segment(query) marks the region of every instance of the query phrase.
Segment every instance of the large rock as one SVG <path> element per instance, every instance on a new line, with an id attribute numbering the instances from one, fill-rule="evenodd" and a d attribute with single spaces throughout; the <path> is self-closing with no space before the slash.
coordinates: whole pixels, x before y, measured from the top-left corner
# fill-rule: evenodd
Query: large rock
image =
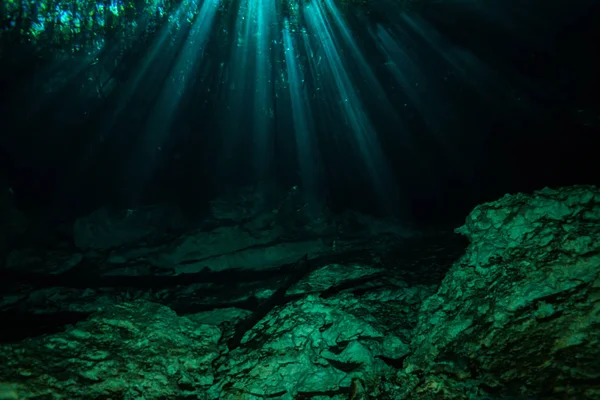
<path id="1" fill-rule="evenodd" d="M 215 363 L 219 379 L 209 391 L 208 399 L 243 399 L 266 398 L 286 399 L 307 398 L 327 398 L 334 399 L 365 398 L 367 391 L 377 394 L 379 380 L 393 374 L 395 364 L 408 354 L 410 333 L 421 301 L 433 291 L 431 287 L 397 288 L 377 289 L 361 295 L 345 293 L 326 299 L 311 295 L 273 310 L 249 332 L 243 338 L 242 345 Z"/>
<path id="2" fill-rule="evenodd" d="M 132 399 L 136 398 L 155 399 L 190 397 L 199 399 L 215 379 L 212 363 L 219 355 L 217 345 L 222 333 L 216 326 L 196 323 L 185 317 L 179 317 L 171 310 L 159 304 L 137 301 L 109 307 L 93 315 L 90 319 L 69 328 L 63 333 L 27 340 L 23 343 L 0 346 L 0 399 L 19 399 L 47 398 L 58 399 Z"/>
<path id="3" fill-rule="evenodd" d="M 466 398 L 465 387 L 452 389 L 446 378 L 451 376 L 455 382 L 478 382 L 477 389 L 470 388 L 472 394 L 484 389 L 503 393 L 511 386 L 524 395 L 558 398 L 599 399 L 600 392 L 600 189 L 587 186 L 576 186 L 556 190 L 545 189 L 530 195 L 516 194 L 476 207 L 458 231 L 468 237 L 472 242 L 466 253 L 447 274 L 438 292 L 423 303 L 411 345 L 413 352 L 405 364 L 407 373 L 424 372 L 426 377 L 422 382 L 420 398 L 434 398 L 447 391 L 455 394 L 444 398 Z"/>
<path id="4" fill-rule="evenodd" d="M 345 399 L 354 392 L 364 396 L 367 390 L 376 390 L 380 378 L 393 375 L 395 364 L 408 354 L 410 337 L 421 301 L 433 292 L 434 287 L 409 287 L 400 281 L 396 284 L 359 294 L 347 292 L 325 299 L 309 295 L 276 308 L 246 334 L 240 347 L 228 352 L 223 340 L 232 336 L 233 323 L 249 316 L 247 311 L 231 308 L 179 317 L 167 307 L 141 300 L 106 307 L 95 313 L 87 320 L 67 328 L 65 332 L 26 340 L 20 343 L 0 345 L 0 398 L 31 399 L 35 398 L 78 399 L 107 398 L 119 399 L 140 398 L 155 400 L 167 398 L 248 399 L 267 396 L 277 399 L 293 399 L 300 395 L 325 396 L 335 399 Z"/>
<path id="5" fill-rule="evenodd" d="M 273 304 L 283 276 L 264 274 L 260 280 L 231 282 L 228 273 L 226 281 L 177 283 L 177 287 L 132 288 L 120 293 L 110 288 L 40 288 L 27 294 L 18 284 L 0 304 L 44 313 L 52 309 L 94 313 L 90 319 L 59 333 L 0 347 L 0 398 L 119 398 L 288 399 L 304 397 L 338 399 L 482 399 L 489 398 L 600 399 L 600 195 L 598 188 L 581 186 L 509 196 L 477 207 L 458 231 L 472 242 L 464 255 L 455 263 L 439 287 L 443 251 L 430 243 L 411 260 L 410 253 L 417 243 L 408 241 L 395 252 L 379 257 L 375 251 L 363 262 L 340 261 L 313 269 Z M 245 260 L 247 267 L 259 260 L 266 264 L 271 259 L 258 253 L 273 251 L 273 259 L 281 259 L 280 246 L 304 243 L 280 239 L 280 230 L 249 228 L 250 221 L 205 232 L 192 232 L 157 246 L 125 246 L 106 253 L 108 264 L 123 256 L 124 265 L 176 266 L 175 271 L 200 270 L 204 264 L 258 252 Z M 339 256 L 344 248 L 365 249 L 364 232 L 354 239 L 348 232 L 345 240 L 334 238 L 328 251 Z M 368 244 L 370 250 L 402 235 L 384 225 L 371 230 L 375 235 Z M 42 253 L 14 253 L 9 262 L 13 268 L 37 263 Z M 191 314 L 181 318 L 168 308 L 135 298 L 167 303 L 178 311 Z M 68 260 L 56 256 L 55 269 L 62 269 Z M 192 313 L 217 307 L 228 308 L 196 314 Z"/>

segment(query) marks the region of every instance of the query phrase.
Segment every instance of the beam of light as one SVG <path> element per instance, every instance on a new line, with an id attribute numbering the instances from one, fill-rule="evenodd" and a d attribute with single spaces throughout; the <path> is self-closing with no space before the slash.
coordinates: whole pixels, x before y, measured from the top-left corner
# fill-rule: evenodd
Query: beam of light
<path id="1" fill-rule="evenodd" d="M 321 84 L 320 75 L 317 68 L 318 68 L 322 59 L 322 56 L 316 54 L 311 44 L 309 35 L 305 29 L 302 32 L 302 41 L 304 44 L 304 50 L 307 57 L 307 67 L 305 67 L 309 69 L 310 76 L 312 79 L 312 88 L 314 92 L 313 97 L 318 97 L 318 95 L 321 90 Z"/>
<path id="2" fill-rule="evenodd" d="M 270 59 L 271 51 L 271 27 L 276 20 L 276 9 L 274 0 L 252 0 L 253 7 L 256 14 L 256 62 L 253 125 L 253 132 L 255 148 L 253 153 L 254 159 L 255 173 L 260 181 L 266 178 L 272 152 L 269 148 L 271 136 L 271 120 L 275 117 L 273 99 L 271 95 L 273 81 Z"/>
<path id="3" fill-rule="evenodd" d="M 314 34 L 321 44 L 325 61 L 334 82 L 340 107 L 353 134 L 352 136 L 360 152 L 379 199 L 390 212 L 394 211 L 398 203 L 397 187 L 393 181 L 389 168 L 373 127 L 366 114 L 343 63 L 341 56 L 338 50 L 338 43 L 335 39 L 331 23 L 326 17 L 326 13 L 321 0 L 316 0 L 304 7 L 304 14 L 310 31 Z"/>
<path id="4" fill-rule="evenodd" d="M 303 84 L 304 80 L 297 64 L 296 54 L 293 41 L 290 33 L 289 22 L 286 20 L 284 24 L 283 35 L 284 50 L 286 65 L 288 86 L 290 94 L 292 113 L 292 117 L 296 142 L 297 154 L 303 189 L 303 193 L 307 193 L 309 198 L 315 197 L 318 184 L 318 157 L 316 154 L 316 142 L 314 137 L 312 136 L 313 128 L 310 123 L 312 120 L 309 109 L 306 104 L 306 94 Z"/>
<path id="5" fill-rule="evenodd" d="M 311 82 L 312 98 L 322 101 L 326 101 L 328 99 L 338 99 L 338 94 L 335 85 L 331 85 L 326 74 L 327 61 L 324 61 L 324 57 L 323 44 L 318 42 L 313 44 L 311 41 L 311 36 L 306 29 L 302 31 L 302 41 L 304 44 L 304 50 L 307 57 L 307 67 L 310 73 L 305 78 L 311 77 Z M 329 110 L 325 107 L 321 107 L 319 111 L 323 113 Z"/>
<path id="6" fill-rule="evenodd" d="M 487 65 L 469 50 L 456 46 L 448 42 L 437 29 L 418 15 L 409 15 L 405 14 L 400 17 L 401 25 L 398 25 L 404 35 L 414 37 L 416 36 L 447 63 L 462 80 L 467 85 L 477 92 L 483 100 L 493 107 L 502 102 L 506 105 L 510 104 L 525 108 L 529 102 L 525 101 L 524 94 L 516 95 L 516 91 L 507 89 L 514 86 L 505 79 L 500 79 L 499 74 Z"/>
<path id="7" fill-rule="evenodd" d="M 227 87 L 226 99 L 227 103 L 225 113 L 222 140 L 222 156 L 220 160 L 219 171 L 227 173 L 241 174 L 233 169 L 240 168 L 239 160 L 245 160 L 251 155 L 255 177 L 258 181 L 266 178 L 273 151 L 269 148 L 271 141 L 274 115 L 273 100 L 271 95 L 272 89 L 271 41 L 272 35 L 272 26 L 276 24 L 276 11 L 275 0 L 241 0 L 234 28 L 234 39 L 231 50 L 230 61 L 224 74 L 222 84 Z M 252 147 L 253 151 L 249 154 L 248 147 Z"/>
<path id="8" fill-rule="evenodd" d="M 233 34 L 235 37 L 233 41 L 230 57 L 230 61 L 226 68 L 223 79 L 222 84 L 227 86 L 229 92 L 227 97 L 228 103 L 227 108 L 229 112 L 226 121 L 229 126 L 229 131 L 237 134 L 242 124 L 242 114 L 244 102 L 244 98 L 246 94 L 248 81 L 247 77 L 250 52 L 250 46 L 248 41 L 251 37 L 252 24 L 250 10 L 250 0 L 241 0 L 236 20 Z M 230 145 L 231 141 L 226 139 L 225 144 Z"/>
<path id="9" fill-rule="evenodd" d="M 184 15 L 186 8 L 183 3 L 189 5 L 189 2 L 182 2 L 169 21 L 162 26 L 151 44 L 149 51 L 145 53 L 137 63 L 136 72 L 122 89 L 116 102 L 114 109 L 103 118 L 98 135 L 86 145 L 85 149 L 81 150 L 78 168 L 74 173 L 78 176 L 84 176 L 91 164 L 96 161 L 95 153 L 102 149 L 103 144 L 114 131 L 114 127 L 127 108 L 135 103 L 136 96 L 144 95 L 144 91 L 149 92 L 154 89 L 150 87 L 145 89 L 142 83 L 150 78 L 151 73 L 161 70 L 156 66 L 165 64 L 159 62 L 159 55 L 170 54 L 169 48 L 173 33 L 177 31 L 177 27 Z M 144 15 L 139 22 L 140 29 L 136 33 L 136 39 L 140 37 L 150 22 L 150 17 Z"/>
<path id="10" fill-rule="evenodd" d="M 186 17 L 191 19 L 195 18 L 183 45 L 173 64 L 155 105 L 154 110 L 147 122 L 146 128 L 141 138 L 136 156 L 132 158 L 131 168 L 132 178 L 136 184 L 133 192 L 140 189 L 150 177 L 157 165 L 161 150 L 178 107 L 188 85 L 193 85 L 198 66 L 203 57 L 205 46 L 212 28 L 214 19 L 220 0 L 204 0 L 195 16 L 198 4 L 191 0 L 189 6 L 178 12 L 183 12 Z"/>
<path id="11" fill-rule="evenodd" d="M 221 120 L 223 124 L 221 138 L 221 155 L 219 161 L 218 169 L 223 175 L 235 174 L 240 162 L 245 156 L 242 143 L 246 142 L 251 132 L 247 127 L 248 112 L 247 107 L 248 93 L 252 90 L 250 77 L 252 73 L 252 41 L 255 24 L 252 20 L 252 0 L 241 0 L 238 8 L 234 26 L 231 33 L 232 39 L 229 61 L 223 67 L 221 86 L 225 87 L 224 97 L 226 102 Z"/>
<path id="12" fill-rule="evenodd" d="M 446 94 L 437 89 L 430 83 L 426 72 L 417 63 L 417 58 L 402 47 L 399 40 L 391 35 L 385 28 L 378 24 L 371 34 L 375 39 L 380 50 L 384 53 L 386 60 L 385 66 L 400 86 L 405 95 L 409 98 L 411 105 L 415 107 L 421 115 L 426 126 L 443 144 L 445 151 L 450 154 L 455 161 L 460 159 L 446 133 L 456 122 L 452 120 L 453 116 L 458 114 L 458 110 L 454 110 L 450 99 L 444 99 Z M 461 128 L 455 126 L 452 128 Z"/>
<path id="13" fill-rule="evenodd" d="M 55 62 L 45 70 L 36 73 L 33 84 L 36 95 L 29 98 L 29 110 L 33 121 L 35 113 L 39 112 L 50 105 L 55 101 L 55 95 L 65 90 L 74 80 L 84 78 L 90 69 L 97 61 L 97 57 L 100 53 L 102 49 L 93 48 L 87 54 L 83 54 L 73 60 L 61 59 Z M 39 95 L 40 90 L 43 90 L 43 96 Z M 75 96 L 81 95 L 77 93 Z"/>
<path id="14" fill-rule="evenodd" d="M 178 55 L 162 90 L 154 112 L 148 122 L 149 133 L 143 142 L 151 141 L 153 145 L 161 145 L 174 116 L 183 95 L 188 87 L 194 83 L 199 64 L 203 57 L 205 46 L 212 28 L 214 19 L 220 0 L 204 0 L 182 48 Z M 187 11 L 188 18 L 193 18 L 194 8 L 190 7 Z"/>
<path id="15" fill-rule="evenodd" d="M 148 52 L 143 55 L 137 66 L 137 72 L 132 78 L 120 95 L 116 108 L 105 121 L 101 131 L 106 135 L 111 131 L 118 119 L 129 105 L 131 105 L 134 98 L 143 88 L 142 83 L 157 65 L 159 61 L 159 56 L 171 53 L 169 48 L 172 44 L 173 37 L 173 33 L 178 31 L 181 20 L 185 17 L 186 11 L 190 11 L 192 5 L 198 5 L 193 1 L 183 1 L 169 20 L 169 22 L 163 25 L 154 40 Z M 177 38 L 178 42 L 186 39 L 180 34 Z M 143 22 L 146 26 L 148 21 L 144 18 Z M 162 65 L 169 60 L 163 60 Z M 140 28 L 140 35 L 142 30 Z"/>
<path id="16" fill-rule="evenodd" d="M 460 132 L 465 129 L 464 122 L 461 117 L 462 113 L 445 85 L 438 83 L 445 81 L 441 78 L 446 74 L 445 69 L 438 73 L 427 66 L 416 52 L 409 50 L 409 46 L 415 44 L 409 38 L 405 30 L 401 40 L 398 36 L 393 36 L 390 32 L 378 24 L 371 34 L 375 39 L 379 48 L 384 54 L 387 60 L 385 64 L 387 69 L 400 86 L 402 90 L 409 100 L 410 105 L 418 111 L 427 130 L 435 139 L 443 153 L 454 169 L 458 170 L 463 178 L 472 177 L 473 171 L 471 166 L 474 159 L 480 154 L 478 146 L 481 144 L 476 140 L 471 140 L 468 145 L 462 142 L 460 149 L 457 145 L 456 137 L 448 134 L 451 132 Z M 410 42 L 406 47 L 403 41 Z M 469 153 L 469 157 L 464 157 L 465 153 Z"/>
<path id="17" fill-rule="evenodd" d="M 511 82 L 483 62 L 473 53 L 448 41 L 437 29 L 417 14 L 402 14 L 394 28 L 397 33 L 396 38 L 379 25 L 374 36 L 381 49 L 388 59 L 386 66 L 388 70 L 400 84 L 404 91 L 421 115 L 428 129 L 436 138 L 448 159 L 460 172 L 463 177 L 472 177 L 474 172 L 472 168 L 473 159 L 479 154 L 482 142 L 471 140 L 468 144 L 464 143 L 460 147 L 447 133 L 465 131 L 464 123 L 473 123 L 474 119 L 470 119 L 466 122 L 460 119 L 461 112 L 456 106 L 455 96 L 462 93 L 451 92 L 448 86 L 440 78 L 450 75 L 457 79 L 462 86 L 470 89 L 464 93 L 478 96 L 480 102 L 479 109 L 489 110 L 490 115 L 495 114 L 516 115 L 528 110 L 530 102 L 526 99 L 524 94 L 517 94 L 514 88 L 523 86 Z M 418 53 L 408 48 L 420 49 Z M 432 63 L 431 59 L 436 59 L 440 62 Z M 469 153 L 469 158 L 465 158 L 465 153 Z"/>
<path id="18" fill-rule="evenodd" d="M 349 49 L 352 57 L 358 64 L 359 70 L 368 87 L 375 95 L 377 99 L 379 108 L 385 108 L 387 113 L 391 115 L 395 114 L 387 96 L 379 81 L 375 76 L 372 69 L 369 65 L 352 36 L 348 25 L 344 20 L 340 12 L 336 6 L 333 0 L 324 0 L 327 9 L 338 29 L 344 42 Z"/>

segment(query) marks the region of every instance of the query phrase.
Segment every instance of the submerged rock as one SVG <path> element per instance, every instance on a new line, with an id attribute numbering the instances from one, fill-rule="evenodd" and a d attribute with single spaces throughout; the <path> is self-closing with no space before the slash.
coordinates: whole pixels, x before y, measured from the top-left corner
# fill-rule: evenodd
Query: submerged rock
<path id="1" fill-rule="evenodd" d="M 374 388 L 374 381 L 391 374 L 409 351 L 410 332 L 415 323 L 416 313 L 423 298 L 430 294 L 433 288 L 398 288 L 375 289 L 361 295 L 345 293 L 326 299 L 311 295 L 277 308 L 260 321 L 241 341 L 241 347 L 235 349 L 215 363 L 220 380 L 209 390 L 209 398 L 216 399 L 265 397 L 283 399 L 314 397 L 347 399 L 356 390 L 355 385 Z"/>
<path id="2" fill-rule="evenodd" d="M 174 276 L 173 286 L 157 286 L 148 291 L 136 290 L 117 299 L 108 287 L 41 288 L 28 294 L 15 289 L 0 307 L 37 305 L 40 311 L 50 308 L 92 313 L 88 318 L 59 332 L 0 346 L 0 398 L 129 399 L 199 398 L 204 399 L 503 399 L 600 399 L 600 190 L 589 185 L 555 189 L 545 189 L 530 195 L 516 194 L 476 207 L 457 231 L 471 240 L 468 249 L 439 282 L 445 269 L 437 265 L 450 260 L 441 246 L 429 242 L 423 255 L 411 241 L 381 256 L 373 252 L 360 261 L 346 259 L 311 265 L 309 258 L 303 257 L 305 267 L 291 284 L 284 270 L 256 276 L 239 273 L 237 285 L 232 284 L 233 271 L 220 275 L 218 280 L 189 282 Z M 196 246 L 165 246 L 162 254 L 190 254 Z M 204 304 L 206 312 L 189 311 L 183 316 L 176 315 L 191 303 Z M 207 254 L 214 248 L 199 242 L 198 249 Z M 222 301 L 242 297 L 244 302 Z M 193 243 L 184 237 L 176 243 Z M 403 259 L 413 250 L 416 256 Z M 154 302 L 169 304 L 172 309 Z"/>
<path id="3" fill-rule="evenodd" d="M 467 236 L 471 241 L 466 253 L 447 274 L 438 292 L 423 303 L 411 345 L 413 353 L 407 360 L 406 371 L 414 373 L 420 371 L 428 376 L 420 385 L 434 399 L 434 393 L 443 393 L 452 386 L 448 383 L 439 383 L 439 376 L 451 377 L 452 382 L 474 380 L 486 391 L 549 398 L 573 398 L 600 399 L 600 257 L 600 190 L 585 185 L 551 190 L 546 188 L 531 195 L 516 194 L 476 207 L 458 232 Z M 510 392 L 508 388 L 517 386 L 518 390 Z"/>
<path id="4" fill-rule="evenodd" d="M 127 399 L 142 398 L 149 399 L 172 398 L 183 395 L 199 397 L 215 380 L 212 362 L 220 355 L 217 346 L 221 333 L 217 327 L 193 322 L 187 318 L 177 316 L 172 310 L 160 305 L 143 301 L 137 301 L 113 306 L 97 312 L 87 320 L 69 328 L 63 333 L 27 340 L 18 344 L 0 346 L 0 375 L 5 392 L 18 393 L 18 399 L 42 398 L 65 399 Z"/>

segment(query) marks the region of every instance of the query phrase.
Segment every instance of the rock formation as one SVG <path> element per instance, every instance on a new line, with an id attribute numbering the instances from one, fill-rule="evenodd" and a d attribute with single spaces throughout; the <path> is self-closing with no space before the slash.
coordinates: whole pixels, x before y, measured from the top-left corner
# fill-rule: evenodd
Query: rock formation
<path id="1" fill-rule="evenodd" d="M 120 244 L 108 239 L 103 246 L 89 245 L 99 241 L 88 235 L 84 245 L 50 253 L 32 249 L 13 249 L 4 268 L 0 314 L 4 330 L 0 347 L 0 399 L 309 399 L 600 399 L 600 190 L 590 186 L 576 186 L 510 195 L 475 208 L 456 232 L 470 240 L 466 249 L 458 235 L 409 233 L 398 225 L 376 221 L 361 225 L 347 221 L 356 217 L 323 215 L 324 227 L 295 230 L 291 236 L 272 213 L 224 209 L 222 200 L 212 221 L 159 235 L 135 233 Z M 123 230 L 126 224 L 107 224 Z"/>

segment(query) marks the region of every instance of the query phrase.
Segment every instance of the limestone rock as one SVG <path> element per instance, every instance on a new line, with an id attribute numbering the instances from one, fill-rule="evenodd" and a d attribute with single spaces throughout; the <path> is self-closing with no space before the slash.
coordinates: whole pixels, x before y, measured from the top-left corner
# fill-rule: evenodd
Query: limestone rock
<path id="1" fill-rule="evenodd" d="M 517 384 L 522 395 L 592 399 L 600 399 L 600 241 L 600 189 L 586 185 L 556 189 L 545 189 L 530 195 L 516 194 L 476 207 L 458 232 L 467 235 L 472 242 L 464 256 L 450 270 L 437 293 L 423 303 L 411 345 L 413 352 L 406 364 L 408 372 L 425 371 L 432 381 L 434 374 L 453 377 L 455 382 L 477 379 L 483 387 L 501 392 Z M 439 383 L 431 386 L 441 388 Z"/>
<path id="2" fill-rule="evenodd" d="M 459 231 L 472 242 L 459 260 L 455 260 L 464 245 L 415 236 L 410 240 L 392 224 L 361 223 L 358 217 L 332 224 L 340 234 L 329 244 L 321 236 L 287 238 L 279 222 L 260 216 L 206 230 L 191 230 L 151 245 L 148 236 L 107 250 L 86 251 L 78 273 L 59 275 L 66 253 L 18 250 L 8 259 L 12 269 L 0 270 L 8 276 L 16 269 L 33 269 L 45 255 L 52 260 L 41 276 L 55 286 L 13 277 L 15 285 L 0 281 L 2 315 L 14 322 L 25 309 L 31 322 L 44 315 L 78 318 L 76 327 L 57 323 L 52 334 L 0 346 L 0 398 L 129 399 L 200 398 L 206 400 L 229 399 L 447 399 L 600 399 L 600 190 L 590 186 L 577 186 L 508 196 L 475 208 Z M 315 258 L 303 257 L 305 269 L 292 286 L 284 286 L 294 269 L 284 261 L 306 250 Z M 101 270 L 98 276 L 82 285 L 88 265 Z M 242 266 L 226 272 L 203 272 L 204 265 L 220 270 Z M 147 277 L 129 273 L 137 268 L 147 268 Z M 159 274 L 168 268 L 190 275 Z M 320 230 L 293 228 L 294 234 Z M 280 268 L 259 270 L 280 263 Z"/>
<path id="3" fill-rule="evenodd" d="M 324 300 L 313 294 L 274 310 L 243 337 L 242 346 L 217 361 L 217 372 L 222 378 L 209 390 L 209 398 L 214 399 L 254 398 L 263 397 L 282 399 L 292 399 L 308 396 L 315 398 L 348 399 L 355 390 L 361 396 L 365 396 L 367 388 L 376 389 L 382 377 L 395 374 L 391 365 L 408 354 L 409 337 L 420 302 L 419 290 L 391 290 L 376 290 L 357 297 L 349 292 Z M 423 287 L 425 297 L 432 292 Z"/>
<path id="4" fill-rule="evenodd" d="M 185 395 L 197 398 L 215 381 L 211 362 L 218 357 L 217 343 L 222 333 L 216 326 L 195 323 L 184 317 L 178 317 L 172 310 L 160 305 L 143 301 L 137 301 L 109 307 L 96 313 L 87 320 L 69 328 L 63 333 L 27 340 L 22 343 L 0 345 L 0 374 L 5 393 L 16 393 L 18 399 L 44 398 L 65 399 L 85 399 L 100 398 L 125 399 L 142 398 L 149 399 L 172 398 Z"/>

